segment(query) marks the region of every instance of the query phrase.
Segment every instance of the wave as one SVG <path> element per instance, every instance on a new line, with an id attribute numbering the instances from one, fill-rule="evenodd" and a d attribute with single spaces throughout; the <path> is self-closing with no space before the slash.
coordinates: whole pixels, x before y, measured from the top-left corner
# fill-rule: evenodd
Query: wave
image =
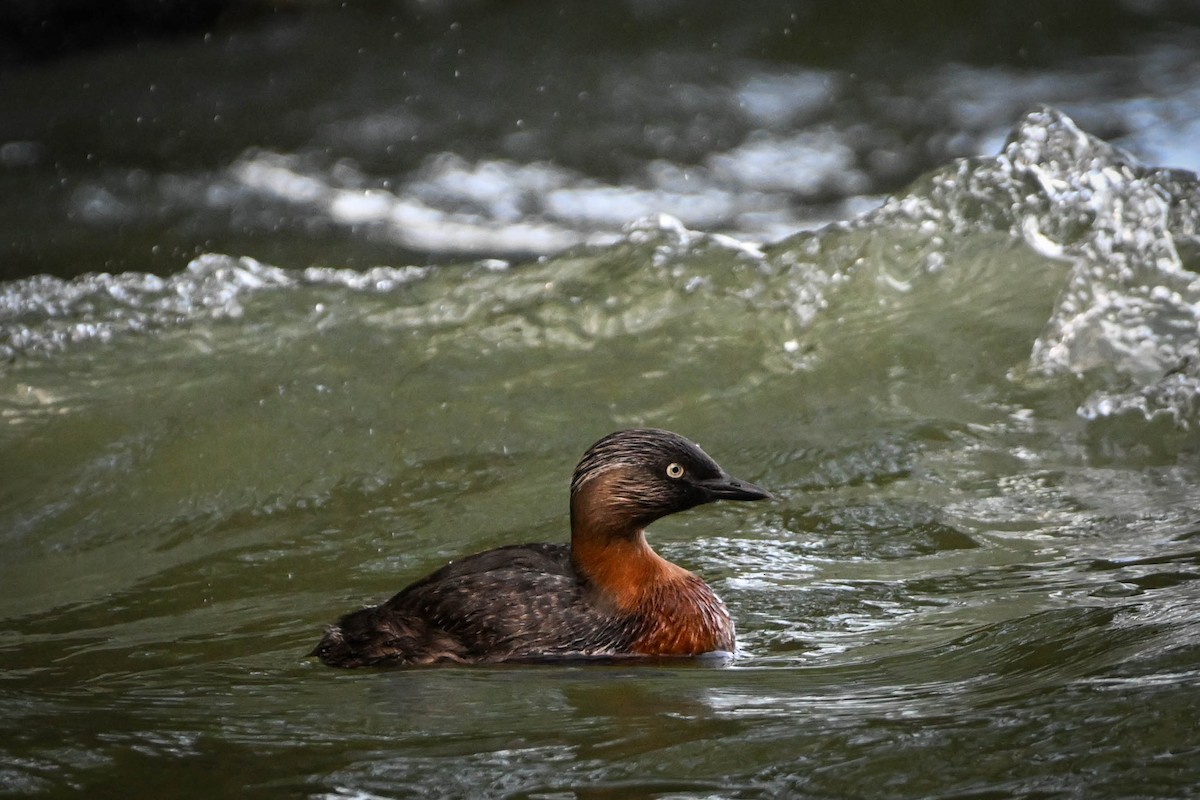
<path id="1" fill-rule="evenodd" d="M 1125 151 L 1085 133 L 1059 110 L 1039 106 L 1022 117 L 997 155 L 959 160 L 933 172 L 870 212 L 763 248 L 726 236 L 698 233 L 663 215 L 626 228 L 622 237 L 509 269 L 506 261 L 488 261 L 467 270 L 450 267 L 381 267 L 365 271 L 326 269 L 286 270 L 243 257 L 206 253 L 174 276 L 87 274 L 68 281 L 41 275 L 0 285 L 0 354 L 10 360 L 131 333 L 147 333 L 205 321 L 243 319 L 253 298 L 269 293 L 329 288 L 374 294 L 437 279 L 425 298 L 406 300 L 405 325 L 498 326 L 537 307 L 534 323 L 577 339 L 576 328 L 644 330 L 684 318 L 726 332 L 746 330 L 749 313 L 763 345 L 777 353 L 781 369 L 806 369 L 835 338 L 847 338 L 856 321 L 863 339 L 886 330 L 894 345 L 908 336 L 910 349 L 931 351 L 951 343 L 949 331 L 987 321 L 986 335 L 1027 349 L 1006 374 L 1016 384 L 1085 378 L 1093 387 L 1077 411 L 1086 420 L 1133 415 L 1188 427 L 1197 423 L 1200 366 L 1200 185 L 1191 172 L 1142 165 Z M 316 184 L 289 164 L 260 153 L 235 168 L 245 180 L 277 192 L 319 197 L 359 221 L 380 213 L 395 221 L 395 199 Z M 558 202 L 589 202 L 559 177 L 530 166 L 525 183 L 557 192 Z M 447 164 L 441 172 L 486 185 L 461 164 Z M 708 306 L 701 318 L 681 298 L 694 293 Z M 515 208 L 508 233 L 529 231 Z"/>

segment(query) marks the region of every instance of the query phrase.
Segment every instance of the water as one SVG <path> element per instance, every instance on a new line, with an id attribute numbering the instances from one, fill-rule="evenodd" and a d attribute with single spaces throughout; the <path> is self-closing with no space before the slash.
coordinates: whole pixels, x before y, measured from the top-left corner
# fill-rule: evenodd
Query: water
<path id="1" fill-rule="evenodd" d="M 213 252 L 164 277 L 141 272 L 15 279 L 0 286 L 0 536 L 6 556 L 0 568 L 0 787 L 10 795 L 349 797 L 1182 797 L 1200 783 L 1200 735 L 1195 714 L 1200 673 L 1200 538 L 1198 185 L 1191 173 L 1148 168 L 1047 107 L 1023 117 L 999 153 L 949 163 L 863 216 L 764 246 L 653 216 L 601 242 L 535 261 L 464 260 L 439 266 L 293 269 Z M 456 555 L 511 542 L 563 539 L 567 481 L 579 453 L 604 432 L 646 423 L 691 435 L 733 473 L 771 488 L 775 503 L 715 505 L 656 523 L 649 536 L 660 552 L 704 576 L 732 608 L 742 652 L 733 663 L 575 664 L 339 672 L 303 658 L 328 621 L 361 603 L 377 601 Z"/>
<path id="2" fill-rule="evenodd" d="M 249 19 L 233 15 L 208 33 L 83 52 L 59 60 L 0 69 L 0 280 L 44 272 L 64 277 L 95 271 L 173 274 L 205 251 L 242 255 L 287 268 L 424 264 L 553 254 L 565 245 L 614 242 L 625 223 L 666 212 L 693 228 L 764 242 L 856 215 L 956 157 L 995 154 L 1015 120 L 1035 103 L 1054 103 L 1092 133 L 1132 149 L 1149 163 L 1200 169 L 1200 16 L 1185 3 L 1096 0 L 1084 11 L 1019 0 L 971 7 L 944 1 L 920 11 L 861 12 L 844 4 L 758 4 L 752 14 L 730 4 L 691 2 L 686 15 L 672 4 L 641 0 L 549 13 L 538 3 L 493 9 L 469 3 L 324 3 L 301 3 L 302 11 Z"/>

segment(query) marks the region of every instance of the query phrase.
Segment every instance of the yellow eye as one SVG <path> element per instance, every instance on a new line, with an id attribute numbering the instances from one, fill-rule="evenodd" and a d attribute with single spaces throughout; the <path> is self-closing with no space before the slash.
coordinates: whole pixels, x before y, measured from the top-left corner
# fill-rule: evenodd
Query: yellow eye
<path id="1" fill-rule="evenodd" d="M 677 479 L 683 476 L 685 469 L 680 463 L 670 463 L 665 471 L 670 478 Z"/>

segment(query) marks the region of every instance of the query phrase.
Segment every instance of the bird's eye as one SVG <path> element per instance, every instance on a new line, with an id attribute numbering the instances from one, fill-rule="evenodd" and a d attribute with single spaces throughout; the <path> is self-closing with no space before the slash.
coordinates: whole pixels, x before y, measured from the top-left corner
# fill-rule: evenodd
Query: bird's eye
<path id="1" fill-rule="evenodd" d="M 665 469 L 668 476 L 673 479 L 677 479 L 683 476 L 685 470 L 681 464 L 673 462 Z"/>

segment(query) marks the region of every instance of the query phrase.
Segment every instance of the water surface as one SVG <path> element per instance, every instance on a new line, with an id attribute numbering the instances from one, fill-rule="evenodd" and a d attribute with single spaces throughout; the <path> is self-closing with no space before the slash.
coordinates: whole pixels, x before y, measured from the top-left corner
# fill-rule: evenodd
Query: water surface
<path id="1" fill-rule="evenodd" d="M 295 269 L 213 252 L 164 277 L 138 272 L 16 279 L 0 286 L 0 538 L 6 556 L 0 568 L 0 784 L 8 794 L 310 797 L 1181 797 L 1200 780 L 1200 740 L 1194 711 L 1200 674 L 1200 549 L 1198 186 L 1191 173 L 1148 168 L 1046 107 L 1023 118 L 1000 153 L 946 164 L 868 214 L 764 247 L 655 216 L 607 241 L 531 262 L 466 259 L 442 266 Z M 567 480 L 580 452 L 609 430 L 648 423 L 693 436 L 731 472 L 771 488 L 775 503 L 714 505 L 656 523 L 649 537 L 664 555 L 704 576 L 732 608 L 742 653 L 729 665 L 702 661 L 336 672 L 304 658 L 327 622 L 358 604 L 378 601 L 454 556 L 508 542 L 564 539 Z"/>

